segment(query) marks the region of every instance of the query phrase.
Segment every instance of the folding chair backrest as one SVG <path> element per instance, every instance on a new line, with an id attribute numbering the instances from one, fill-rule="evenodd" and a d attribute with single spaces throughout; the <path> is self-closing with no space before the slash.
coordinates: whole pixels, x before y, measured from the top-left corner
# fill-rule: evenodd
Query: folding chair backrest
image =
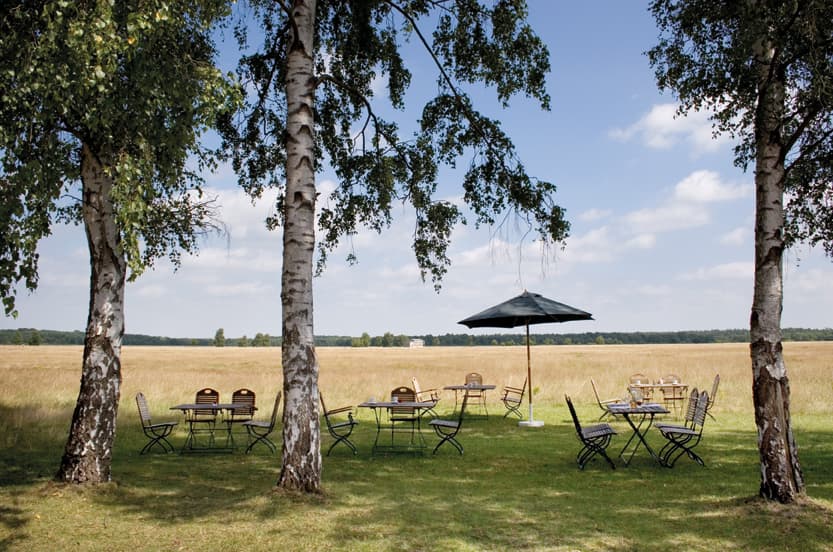
<path id="1" fill-rule="evenodd" d="M 677 375 L 673 374 L 669 374 L 660 378 L 659 383 L 662 384 L 679 384 L 681 380 Z"/>
<path id="2" fill-rule="evenodd" d="M 255 409 L 256 394 L 250 389 L 243 388 L 237 390 L 232 393 L 232 403 L 245 404 L 249 406 L 245 408 L 239 408 L 233 411 L 232 412 L 235 417 L 252 417 L 254 413 Z"/>
<path id="3" fill-rule="evenodd" d="M 684 420 L 684 425 L 692 427 L 700 395 L 700 394 L 695 386 L 691 391 Z"/>
<path id="4" fill-rule="evenodd" d="M 391 400 L 399 402 L 416 402 L 416 395 L 414 390 L 405 386 L 401 386 L 391 391 Z M 410 406 L 405 406 L 403 407 L 394 407 L 390 408 L 390 414 L 393 416 L 409 416 L 414 414 L 414 407 Z"/>
<path id="5" fill-rule="evenodd" d="M 633 384 L 651 384 L 650 380 L 644 374 L 639 373 L 631 375 L 628 383 Z"/>
<path id="6" fill-rule="evenodd" d="M 200 390 L 196 393 L 195 400 L 195 404 L 215 404 L 219 403 L 219 392 L 211 388 L 205 388 Z M 216 415 L 216 411 L 209 409 L 202 410 L 201 408 L 194 411 L 194 415 L 212 416 Z"/>
<path id="7" fill-rule="evenodd" d="M 709 396 L 709 402 L 706 410 L 710 410 L 714 404 L 720 381 L 720 377 L 718 373 L 714 379 L 712 388 L 711 392 Z"/>
<path id="8" fill-rule="evenodd" d="M 574 425 L 576 431 L 579 436 L 582 436 L 582 430 L 580 422 L 578 418 L 573 404 L 570 397 L 565 394 L 565 400 L 568 406 Z"/>
<path id="9" fill-rule="evenodd" d="M 465 412 L 468 400 L 468 396 L 464 395 L 459 413 L 458 414 L 458 421 L 457 419 L 458 426 L 458 430 L 462 425 L 464 416 L 464 412 Z"/>
<path id="10" fill-rule="evenodd" d="M 146 399 L 142 392 L 138 392 L 136 396 L 136 401 L 139 412 L 140 417 L 143 427 L 147 427 L 151 425 L 151 418 L 148 407 Z"/>
<path id="11" fill-rule="evenodd" d="M 483 380 L 482 375 L 478 373 L 470 373 L 466 375 L 465 382 L 467 385 L 472 383 L 477 384 L 482 384 Z"/>
<path id="12" fill-rule="evenodd" d="M 704 424 L 709 400 L 708 394 L 704 389 L 701 393 L 697 401 L 693 421 L 694 427 L 698 427 L 701 432 Z"/>
<path id="13" fill-rule="evenodd" d="M 274 428 L 277 422 L 277 418 L 279 410 L 279 407 L 282 395 L 282 391 L 278 391 L 274 405 L 270 421 L 270 431 Z"/>
<path id="14" fill-rule="evenodd" d="M 596 385 L 593 378 L 591 377 L 590 379 L 592 388 L 596 399 L 599 405 L 603 407 L 600 397 L 598 393 Z"/>

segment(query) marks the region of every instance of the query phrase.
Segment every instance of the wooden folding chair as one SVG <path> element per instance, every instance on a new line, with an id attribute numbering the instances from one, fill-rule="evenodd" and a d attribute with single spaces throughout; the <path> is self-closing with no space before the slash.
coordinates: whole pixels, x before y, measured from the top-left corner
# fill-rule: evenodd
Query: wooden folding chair
<path id="1" fill-rule="evenodd" d="M 138 392 L 135 397 L 141 421 L 144 434 L 150 440 L 141 450 L 140 454 L 144 454 L 149 451 L 153 446 L 158 445 L 166 452 L 173 452 L 174 448 L 167 439 L 178 422 L 169 422 L 153 423 L 150 414 L 146 399 L 142 392 Z"/>
<path id="2" fill-rule="evenodd" d="M 257 443 L 262 443 L 268 447 L 273 454 L 277 451 L 276 446 L 268 437 L 273 431 L 276 425 L 282 393 L 279 391 L 276 396 L 271 417 L 269 421 L 248 420 L 241 423 L 247 430 L 248 438 L 248 445 L 245 451 L 247 455 Z"/>
<path id="3" fill-rule="evenodd" d="M 520 419 L 524 418 L 519 409 L 524 399 L 527 383 L 527 379 L 525 378 L 522 388 L 513 387 L 508 385 L 504 386 L 503 393 L 501 400 L 508 411 L 502 416 L 505 418 L 512 413 Z"/>
<path id="4" fill-rule="evenodd" d="M 326 455 L 329 456 L 331 451 L 337 444 L 342 443 L 349 447 L 352 451 L 354 455 L 358 453 L 356 448 L 349 438 L 358 422 L 353 419 L 352 410 L 352 406 L 341 407 L 333 410 L 327 410 L 322 394 L 318 393 L 326 425 L 329 433 L 335 440 L 328 449 Z M 346 412 L 347 419 L 342 421 L 341 416 Z"/>

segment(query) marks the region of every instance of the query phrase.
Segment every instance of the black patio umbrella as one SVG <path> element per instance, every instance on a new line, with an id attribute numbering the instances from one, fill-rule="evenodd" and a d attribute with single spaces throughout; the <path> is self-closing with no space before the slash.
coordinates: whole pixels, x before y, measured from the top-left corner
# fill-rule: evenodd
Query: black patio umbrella
<path id="1" fill-rule="evenodd" d="M 483 327 L 490 327 L 509 328 L 521 326 L 526 326 L 527 364 L 527 383 L 529 391 L 529 420 L 522 425 L 539 426 L 544 422 L 535 422 L 533 416 L 533 388 L 531 374 L 531 367 L 529 333 L 529 324 L 556 323 L 577 320 L 592 320 L 592 314 L 546 298 L 539 294 L 524 291 L 522 294 L 469 317 L 458 322 L 470 328 Z"/>

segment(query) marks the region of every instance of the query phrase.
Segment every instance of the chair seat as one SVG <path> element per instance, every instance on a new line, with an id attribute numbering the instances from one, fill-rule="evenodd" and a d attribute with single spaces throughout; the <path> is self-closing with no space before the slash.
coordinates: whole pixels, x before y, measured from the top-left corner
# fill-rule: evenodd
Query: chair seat
<path id="1" fill-rule="evenodd" d="M 330 426 L 331 428 L 336 429 L 351 426 L 356 424 L 356 422 L 351 420 L 336 423 L 332 423 Z"/>
<path id="2" fill-rule="evenodd" d="M 160 428 L 173 427 L 179 424 L 177 423 L 179 422 L 165 422 L 161 423 L 157 423 L 146 426 L 149 430 L 159 429 Z"/>
<path id="3" fill-rule="evenodd" d="M 658 423 L 654 425 L 658 430 L 662 431 L 664 429 L 683 429 L 686 427 L 678 424 L 662 423 Z"/>
<path id="4" fill-rule="evenodd" d="M 660 432 L 667 435 L 697 435 L 699 432 L 687 427 L 677 426 L 671 427 L 668 426 L 659 428 Z"/>
<path id="5" fill-rule="evenodd" d="M 598 424 L 596 425 L 582 427 L 582 435 L 586 438 L 590 438 L 608 435 L 615 435 L 616 431 L 608 424 Z"/>
<path id="6" fill-rule="evenodd" d="M 271 424 L 270 422 L 257 420 L 247 420 L 242 422 L 241 421 L 241 425 L 254 427 L 261 428 L 269 428 Z"/>
<path id="7" fill-rule="evenodd" d="M 429 421 L 429 425 L 435 426 L 439 426 L 451 428 L 455 428 L 459 426 L 459 422 L 452 420 L 432 419 L 434 420 Z"/>

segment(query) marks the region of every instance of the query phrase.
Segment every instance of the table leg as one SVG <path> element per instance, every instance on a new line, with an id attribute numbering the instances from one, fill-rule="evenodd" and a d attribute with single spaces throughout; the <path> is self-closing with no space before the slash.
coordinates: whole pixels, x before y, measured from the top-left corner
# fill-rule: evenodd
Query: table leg
<path id="1" fill-rule="evenodd" d="M 645 436 L 652 425 L 654 417 L 653 413 L 642 414 L 638 424 L 635 424 L 630 415 L 626 413 L 622 413 L 626 420 L 633 430 L 633 434 L 623 448 L 619 455 L 626 466 L 630 463 L 641 443 L 654 460 L 659 462 L 659 459 L 645 439 Z M 635 438 L 638 439 L 635 443 L 629 457 L 625 457 L 627 450 Z M 647 419 L 648 423 L 644 430 L 641 430 Z"/>

